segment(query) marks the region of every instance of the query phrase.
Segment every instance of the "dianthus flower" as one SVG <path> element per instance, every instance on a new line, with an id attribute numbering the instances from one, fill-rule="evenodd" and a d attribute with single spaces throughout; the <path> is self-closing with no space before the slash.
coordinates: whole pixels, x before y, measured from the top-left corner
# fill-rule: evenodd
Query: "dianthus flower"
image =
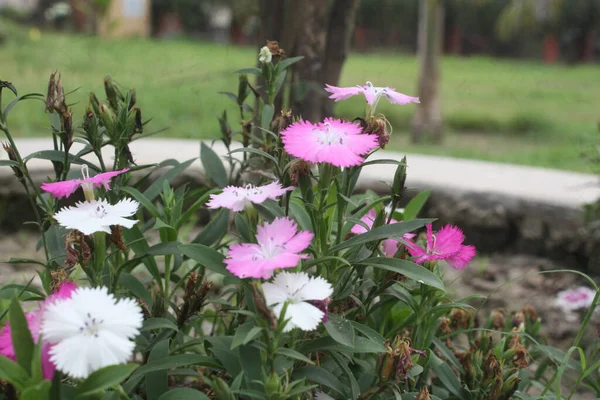
<path id="1" fill-rule="evenodd" d="M 332 295 L 333 291 L 332 287 L 326 280 L 321 277 L 311 277 L 306 273 L 302 272 L 298 273 L 290 273 L 285 271 L 276 275 L 271 283 L 268 282 L 263 284 L 263 290 L 267 305 L 273 307 L 274 312 L 279 319 L 285 304 L 287 304 L 284 317 L 287 321 L 283 331 L 286 332 L 296 328 L 307 331 L 315 330 L 326 314 L 317 307 L 309 302 L 314 301 L 323 301 Z"/>
<path id="2" fill-rule="evenodd" d="M 594 290 L 584 286 L 573 289 L 565 290 L 558 293 L 556 300 L 556 304 L 561 308 L 566 311 L 570 311 L 583 308 L 588 308 L 591 306 L 596 293 Z"/>
<path id="3" fill-rule="evenodd" d="M 377 104 L 377 102 L 384 96 L 391 104 L 399 104 L 418 103 L 420 102 L 418 97 L 412 97 L 395 91 L 395 88 L 385 87 L 377 87 L 367 80 L 366 85 L 362 86 L 358 85 L 353 87 L 337 87 L 326 84 L 325 90 L 332 94 L 329 98 L 333 99 L 337 102 L 362 93 L 365 97 L 368 104 L 372 106 Z"/>
<path id="4" fill-rule="evenodd" d="M 421 264 L 427 261 L 444 260 L 452 267 L 460 270 L 464 269 L 471 259 L 475 256 L 476 252 L 475 247 L 470 245 L 463 245 L 464 239 L 464 234 L 460 228 L 449 225 L 444 226 L 435 234 L 433 234 L 432 225 L 428 223 L 427 227 L 427 248 L 425 249 L 413 243 L 406 242 L 406 245 L 411 255 L 415 258 L 415 262 Z"/>
<path id="5" fill-rule="evenodd" d="M 118 202 L 114 205 L 110 204 L 104 199 L 76 203 L 73 207 L 65 207 L 53 216 L 58 222 L 58 223 L 68 229 L 75 229 L 80 231 L 86 235 L 101 231 L 111 233 L 110 225 L 115 225 L 124 226 L 129 229 L 139 221 L 133 220 L 124 217 L 131 217 L 136 213 L 139 206 L 139 202 L 129 199 L 124 199 Z"/>
<path id="6" fill-rule="evenodd" d="M 143 321 L 142 310 L 134 299 L 117 299 L 104 287 L 97 288 L 77 288 L 69 299 L 58 300 L 47 306 L 43 316 L 41 331 L 45 340 L 52 344 L 50 351 L 50 360 L 59 370 L 73 378 L 86 378 L 94 371 L 107 366 L 126 363 L 131 356 L 136 344 L 131 340 L 138 335 Z"/>
<path id="7" fill-rule="evenodd" d="M 30 312 L 25 313 L 26 320 L 34 343 L 38 343 L 43 314 L 49 305 L 58 300 L 70 298 L 76 286 L 73 282 L 67 281 L 60 286 L 57 292 L 46 297 L 44 301 L 40 302 L 38 309 Z M 10 323 L 7 323 L 0 331 L 0 355 L 16 361 L 15 353 L 12 338 Z M 51 362 L 50 355 L 51 345 L 43 338 L 41 353 L 42 361 L 42 371 L 44 379 L 48 380 L 52 380 L 55 370 L 55 364 Z"/>
<path id="8" fill-rule="evenodd" d="M 366 233 L 368 230 L 372 229 L 372 227 L 376 218 L 376 213 L 374 209 L 370 209 L 368 213 L 361 218 L 361 220 L 367 227 L 357 224 L 352 227 L 351 233 L 358 234 Z M 384 254 L 388 257 L 393 257 L 398 250 L 400 243 L 397 239 L 387 239 L 382 242 L 383 250 Z M 415 237 L 416 235 L 412 233 L 407 233 L 401 236 L 406 241 L 407 241 Z M 391 218 L 389 224 L 393 224 L 401 222 Z"/>
<path id="9" fill-rule="evenodd" d="M 362 129 L 359 124 L 330 118 L 326 118 L 322 123 L 313 124 L 307 121 L 300 121 L 293 124 L 281 132 L 284 149 L 291 155 L 312 163 L 328 163 L 340 167 L 348 167 L 360 165 L 364 160 L 363 155 L 368 153 L 378 145 L 378 135 L 362 134 Z"/>
<path id="10" fill-rule="evenodd" d="M 296 266 L 300 260 L 309 257 L 304 254 L 298 254 L 309 246 L 313 236 L 312 232 L 306 231 L 297 232 L 297 226 L 290 218 L 277 218 L 271 223 L 266 223 L 262 226 L 258 226 L 256 238 L 258 243 L 244 243 L 231 246 L 227 257 L 224 261 L 229 271 L 240 278 L 270 278 L 274 270 L 280 268 L 288 268 Z"/>
<path id="11" fill-rule="evenodd" d="M 128 167 L 121 170 L 101 173 L 89 178 L 88 167 L 84 164 L 82 167 L 82 175 L 83 179 L 75 179 L 57 182 L 47 183 L 42 183 L 41 188 L 45 191 L 49 193 L 55 198 L 69 197 L 73 193 L 81 186 L 84 191 L 90 191 L 93 193 L 94 188 L 104 187 L 106 190 L 110 190 L 110 180 L 116 176 L 129 171 Z"/>
<path id="12" fill-rule="evenodd" d="M 252 203 L 257 204 L 263 203 L 266 199 L 275 199 L 284 194 L 286 191 L 294 189 L 291 187 L 285 188 L 278 182 L 273 182 L 269 184 L 261 186 L 247 185 L 243 187 L 228 186 L 223 189 L 222 193 L 218 194 L 211 194 L 210 200 L 207 204 L 208 208 L 214 209 L 222 207 L 227 208 L 235 212 L 241 211 L 247 206 L 251 205 Z"/>

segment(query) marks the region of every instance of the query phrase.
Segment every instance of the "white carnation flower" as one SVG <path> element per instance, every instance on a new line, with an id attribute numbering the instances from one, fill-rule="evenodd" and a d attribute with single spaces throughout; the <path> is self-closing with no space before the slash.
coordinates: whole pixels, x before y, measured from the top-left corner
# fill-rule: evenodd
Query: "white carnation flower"
<path id="1" fill-rule="evenodd" d="M 94 371 L 107 366 L 126 363 L 133 353 L 135 343 L 131 340 L 139 334 L 143 319 L 141 308 L 134 299 L 124 299 L 118 300 L 104 287 L 96 288 L 79 288 L 74 291 L 71 298 L 58 300 L 47 306 L 43 315 L 41 330 L 44 340 L 52 345 L 50 352 L 50 360 L 59 370 L 73 378 L 86 378 Z"/>
<path id="2" fill-rule="evenodd" d="M 139 206 L 139 202 L 129 199 L 124 199 L 113 205 L 103 199 L 86 202 L 78 202 L 75 206 L 62 208 L 54 217 L 59 224 L 69 229 L 76 229 L 87 235 L 100 231 L 111 233 L 110 225 L 118 225 L 130 228 L 139 221 L 125 218 L 132 216 L 136 213 Z"/>
<path id="3" fill-rule="evenodd" d="M 323 301 L 333 294 L 333 287 L 324 279 L 320 277 L 311 277 L 305 273 L 297 273 L 281 272 L 273 279 L 272 283 L 263 283 L 263 289 L 267 305 L 273 306 L 274 313 L 279 317 L 286 302 L 288 303 L 285 315 L 285 319 L 289 319 L 285 326 L 284 331 L 289 331 L 296 327 L 306 331 L 314 330 L 322 320 L 325 314 L 318 308 L 308 302 L 312 300 Z"/>
<path id="4" fill-rule="evenodd" d="M 262 47 L 259 53 L 259 62 L 263 63 L 270 63 L 272 59 L 272 54 L 268 47 L 267 46 L 263 46 L 265 47 Z"/>

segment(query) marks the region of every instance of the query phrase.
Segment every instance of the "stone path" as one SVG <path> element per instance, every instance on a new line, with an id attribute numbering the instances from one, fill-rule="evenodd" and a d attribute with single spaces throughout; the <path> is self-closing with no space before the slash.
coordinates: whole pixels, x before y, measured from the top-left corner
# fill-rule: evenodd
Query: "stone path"
<path id="1" fill-rule="evenodd" d="M 407 154 L 408 166 L 407 186 L 421 189 L 430 188 L 443 188 L 447 190 L 482 192 L 495 194 L 533 201 L 553 206 L 579 208 L 600 198 L 600 189 L 598 177 L 594 175 L 540 168 L 473 160 L 411 154 Z M 183 161 L 199 157 L 200 141 L 187 139 L 163 139 L 146 138 L 132 143 L 131 149 L 137 164 L 149 164 L 162 161 L 168 157 Z M 392 182 L 395 168 L 388 165 L 372 165 L 364 169 L 361 175 L 361 183 Z M 22 155 L 27 155 L 34 152 L 51 148 L 51 142 L 47 139 L 18 139 L 17 145 Z M 45 171 L 51 168 L 49 161 L 31 160 L 29 164 L 31 170 L 38 176 L 46 176 Z M 391 151 L 379 151 L 368 159 L 391 159 L 400 160 L 405 154 Z M 10 168 L 0 168 L 0 191 L 8 190 L 4 182 L 14 182 Z M 212 148 L 223 157 L 227 152 L 221 142 L 217 141 Z M 201 169 L 200 161 L 196 161 L 191 167 Z M 111 150 L 106 148 L 106 158 L 111 159 Z M 74 149 L 79 150 L 82 146 L 76 143 Z M 6 154 L 2 152 L 1 158 L 6 158 Z"/>

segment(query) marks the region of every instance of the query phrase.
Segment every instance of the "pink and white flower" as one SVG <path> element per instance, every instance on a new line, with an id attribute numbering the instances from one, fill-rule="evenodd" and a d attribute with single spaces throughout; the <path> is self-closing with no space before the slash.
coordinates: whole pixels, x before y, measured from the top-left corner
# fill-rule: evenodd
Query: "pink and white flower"
<path id="1" fill-rule="evenodd" d="M 470 245 L 463 245 L 465 237 L 461 229 L 450 225 L 443 226 L 434 236 L 431 223 L 427 225 L 427 248 L 425 249 L 413 243 L 409 242 L 405 243 L 411 255 L 415 258 L 415 262 L 421 264 L 427 261 L 445 260 L 450 266 L 456 269 L 463 270 L 476 253 L 475 247 Z"/>
<path id="2" fill-rule="evenodd" d="M 376 213 L 374 209 L 370 209 L 368 213 L 361 218 L 361 220 L 367 227 L 357 224 L 352 227 L 351 232 L 355 234 L 360 234 L 368 232 L 368 230 L 372 229 L 374 222 L 376 218 Z M 400 243 L 397 239 L 387 239 L 382 242 L 383 250 L 384 254 L 388 257 L 393 257 L 398 250 Z M 406 241 L 408 241 L 416 236 L 415 234 L 411 233 L 406 233 L 401 237 Z M 394 219 L 391 219 L 389 223 L 393 224 L 401 222 Z"/>
<path id="3" fill-rule="evenodd" d="M 266 199 L 275 199 L 289 190 L 293 190 L 292 187 L 283 188 L 279 182 L 274 182 L 259 187 L 252 185 L 247 185 L 242 187 L 228 186 L 223 189 L 222 193 L 218 194 L 212 194 L 207 204 L 208 208 L 214 209 L 224 207 L 236 212 L 242 211 L 246 206 L 250 206 L 252 203 L 257 204 L 263 203 Z"/>
<path id="4" fill-rule="evenodd" d="M 241 278 L 262 278 L 267 279 L 271 277 L 275 269 L 295 267 L 301 259 L 306 259 L 308 255 L 299 253 L 308 247 L 313 237 L 313 233 L 308 231 L 297 232 L 297 225 L 290 219 L 286 217 L 276 219 L 271 223 L 266 223 L 262 226 L 258 226 L 256 238 L 258 243 L 244 243 L 231 246 L 227 257 L 224 261 L 231 273 Z"/>
<path id="5" fill-rule="evenodd" d="M 272 306 L 275 314 L 279 318 L 287 302 L 287 306 L 284 317 L 287 321 L 283 331 L 286 332 L 296 328 L 306 331 L 310 331 L 316 329 L 319 324 L 323 320 L 325 313 L 317 307 L 310 303 L 316 301 L 324 301 L 333 294 L 333 287 L 322 277 L 310 277 L 306 272 L 294 273 L 290 273 L 285 271 L 276 275 L 271 284 L 268 282 L 263 284 L 263 290 L 266 302 L 268 306 Z"/>
<path id="6" fill-rule="evenodd" d="M 67 281 L 60 286 L 57 292 L 46 297 L 44 301 L 40 302 L 37 310 L 25 313 L 26 320 L 34 342 L 37 343 L 39 339 L 43 314 L 49 305 L 58 300 L 70 298 L 76 286 L 73 282 Z M 9 322 L 0 331 L 0 355 L 16 361 L 15 353 L 12 340 L 12 334 Z M 45 341 L 42 344 L 41 354 L 42 358 L 42 371 L 44 379 L 48 380 L 52 380 L 55 370 L 55 364 L 51 362 L 50 357 L 51 345 Z"/>
<path id="7" fill-rule="evenodd" d="M 412 97 L 395 91 L 395 88 L 385 87 L 377 87 L 367 80 L 366 85 L 362 86 L 358 85 L 354 87 L 337 87 L 326 84 L 325 90 L 331 94 L 329 98 L 333 99 L 337 102 L 362 93 L 365 97 L 367 102 L 370 106 L 376 105 L 381 98 L 384 97 L 392 104 L 401 104 L 418 103 L 420 102 L 418 97 Z"/>
<path id="8" fill-rule="evenodd" d="M 101 173 L 89 178 L 88 167 L 84 164 L 82 167 L 82 175 L 83 179 L 77 179 L 48 183 L 42 183 L 41 188 L 45 191 L 49 193 L 55 198 L 69 197 L 72 194 L 81 186 L 85 190 L 89 190 L 93 191 L 94 188 L 104 187 L 106 190 L 110 190 L 110 180 L 116 176 L 129 171 L 128 167 L 121 170 Z"/>
<path id="9" fill-rule="evenodd" d="M 589 308 L 592 304 L 594 298 L 597 292 L 587 287 L 582 286 L 577 288 L 573 289 L 566 290 L 559 292 L 556 298 L 556 302 L 557 306 L 566 311 L 571 311 L 583 308 Z"/>
<path id="10" fill-rule="evenodd" d="M 368 153 L 378 145 L 377 135 L 367 134 L 362 134 L 362 129 L 359 124 L 330 118 L 326 118 L 322 123 L 313 124 L 307 121 L 300 121 L 291 125 L 281 133 L 285 150 L 291 155 L 312 163 L 319 163 L 324 162 L 340 167 L 348 167 L 360 165 L 364 160 L 363 155 Z"/>

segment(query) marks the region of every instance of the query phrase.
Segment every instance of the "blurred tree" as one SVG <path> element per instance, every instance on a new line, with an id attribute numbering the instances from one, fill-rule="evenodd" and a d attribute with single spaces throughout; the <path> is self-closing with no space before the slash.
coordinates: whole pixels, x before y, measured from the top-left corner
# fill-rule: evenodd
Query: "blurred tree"
<path id="1" fill-rule="evenodd" d="M 419 9 L 419 22 L 418 53 L 420 65 L 420 74 L 418 86 L 418 93 L 420 100 L 412 120 L 411 139 L 415 144 L 427 140 L 439 143 L 443 137 L 443 123 L 439 92 L 440 70 L 439 66 L 440 62 L 444 29 L 444 7 L 443 0 L 420 0 Z"/>
<path id="2" fill-rule="evenodd" d="M 538 0 L 534 1 L 526 0 L 510 0 L 500 14 L 496 26 L 500 38 L 506 40 L 527 31 L 536 33 L 538 32 L 544 35 L 543 50 L 545 62 L 554 62 L 558 60 L 560 53 L 558 34 L 559 23 L 561 8 L 563 0 Z"/>
<path id="3" fill-rule="evenodd" d="M 317 0 L 291 1 L 277 0 L 261 0 L 261 39 L 277 40 L 289 56 L 304 56 L 305 60 L 294 65 L 292 72 L 290 97 L 289 102 L 295 114 L 301 114 L 303 118 L 315 122 L 332 113 L 332 107 L 323 89 L 325 83 L 337 85 L 343 64 L 349 51 L 359 0 L 335 0 L 331 1 Z M 278 99 L 278 106 L 282 105 L 282 99 Z M 261 41 L 260 46 L 265 44 Z"/>
<path id="4" fill-rule="evenodd" d="M 568 1 L 562 1 L 559 20 L 561 37 L 564 38 L 564 45 L 568 58 L 572 61 L 578 61 L 589 62 L 594 60 L 598 45 L 598 31 L 600 28 L 600 0 L 570 0 Z"/>

